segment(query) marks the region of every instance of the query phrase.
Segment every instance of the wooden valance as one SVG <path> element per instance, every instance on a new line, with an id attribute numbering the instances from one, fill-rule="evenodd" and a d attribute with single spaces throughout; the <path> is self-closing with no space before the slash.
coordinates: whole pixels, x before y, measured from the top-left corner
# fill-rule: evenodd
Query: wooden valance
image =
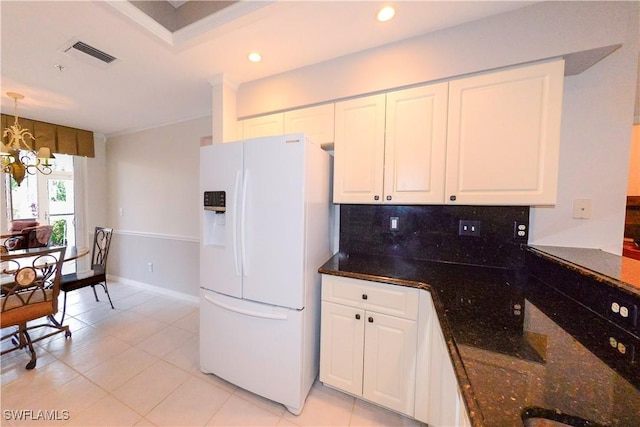
<path id="1" fill-rule="evenodd" d="M 36 139 L 33 141 L 26 141 L 34 146 L 31 147 L 35 152 L 42 147 L 49 147 L 53 153 L 91 157 L 95 157 L 93 132 L 29 119 L 27 118 L 19 117 L 18 121 L 21 127 L 29 130 Z M 1 114 L 1 128 L 3 132 L 6 127 L 12 125 L 15 120 L 13 116 Z M 7 138 L 2 138 L 3 143 L 8 143 Z"/>

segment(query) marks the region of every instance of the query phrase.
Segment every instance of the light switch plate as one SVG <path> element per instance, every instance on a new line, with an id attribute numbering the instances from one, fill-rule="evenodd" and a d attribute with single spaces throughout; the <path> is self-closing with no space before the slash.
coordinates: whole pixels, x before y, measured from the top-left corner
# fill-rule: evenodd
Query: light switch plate
<path id="1" fill-rule="evenodd" d="M 589 219 L 591 216 L 591 199 L 575 199 L 573 205 L 573 219 Z"/>

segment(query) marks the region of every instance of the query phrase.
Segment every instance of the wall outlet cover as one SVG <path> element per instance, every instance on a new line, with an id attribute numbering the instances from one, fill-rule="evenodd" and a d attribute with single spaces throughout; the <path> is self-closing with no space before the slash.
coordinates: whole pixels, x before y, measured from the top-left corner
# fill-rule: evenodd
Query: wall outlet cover
<path id="1" fill-rule="evenodd" d="M 476 220 L 459 220 L 459 227 L 458 234 L 461 236 L 469 236 L 480 237 L 480 230 L 481 222 Z"/>

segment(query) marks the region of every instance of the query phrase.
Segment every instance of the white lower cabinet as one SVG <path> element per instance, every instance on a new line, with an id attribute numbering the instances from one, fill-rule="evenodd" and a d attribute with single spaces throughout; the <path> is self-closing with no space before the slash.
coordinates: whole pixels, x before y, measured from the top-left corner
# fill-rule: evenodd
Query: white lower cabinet
<path id="1" fill-rule="evenodd" d="M 322 309 L 322 316 L 325 332 L 322 341 L 329 350 L 324 359 L 324 368 L 320 379 L 327 384 L 402 413 L 413 416 L 415 379 L 416 321 L 404 319 L 331 303 L 325 302 Z"/>
<path id="2" fill-rule="evenodd" d="M 418 290 L 333 276 L 323 276 L 323 300 L 322 304 L 320 380 L 326 384 L 407 415 L 413 416 L 415 400 L 415 360 L 417 341 L 417 316 Z M 384 301 L 390 301 L 389 307 L 384 307 Z"/>
<path id="3" fill-rule="evenodd" d="M 470 425 L 452 365 L 429 293 L 420 289 L 329 275 L 322 275 L 322 296 L 320 381 L 329 386 L 398 412 L 434 426 L 461 426 Z"/>
<path id="4" fill-rule="evenodd" d="M 451 360 L 439 322 L 435 321 L 431 323 L 431 339 L 429 369 L 429 394 L 427 402 L 428 413 L 425 422 L 435 426 L 459 426 L 470 425 Z"/>
<path id="5" fill-rule="evenodd" d="M 323 302 L 321 313 L 321 358 L 320 381 L 349 393 L 362 396 L 363 366 L 364 340 L 364 310 L 327 302 Z"/>

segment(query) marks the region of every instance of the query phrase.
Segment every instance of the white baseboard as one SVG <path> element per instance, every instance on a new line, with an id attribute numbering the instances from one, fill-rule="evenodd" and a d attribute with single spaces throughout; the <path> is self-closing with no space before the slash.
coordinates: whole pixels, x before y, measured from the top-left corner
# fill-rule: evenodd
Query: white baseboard
<path id="1" fill-rule="evenodd" d="M 176 298 L 195 305 L 199 305 L 199 297 L 191 295 L 181 292 L 167 289 L 156 286 L 146 283 L 116 276 L 112 275 L 107 275 L 107 280 L 133 286 L 146 290 L 171 297 Z"/>

